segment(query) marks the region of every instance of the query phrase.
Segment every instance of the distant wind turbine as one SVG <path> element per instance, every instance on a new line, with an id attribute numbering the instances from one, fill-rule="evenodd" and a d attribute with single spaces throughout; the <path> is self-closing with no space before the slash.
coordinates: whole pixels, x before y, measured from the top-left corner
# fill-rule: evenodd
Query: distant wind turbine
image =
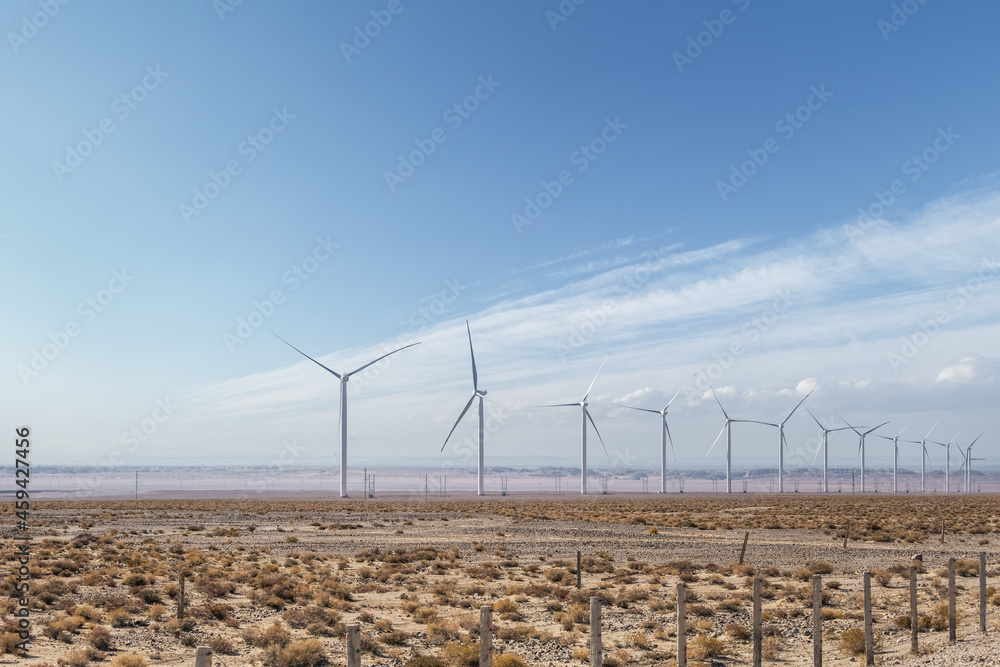
<path id="1" fill-rule="evenodd" d="M 351 376 L 356 374 L 383 359 L 402 350 L 419 344 L 419 342 L 407 345 L 392 351 L 348 373 L 339 374 L 303 352 L 273 332 L 271 333 L 281 341 L 340 380 L 340 432 L 341 454 L 340 477 L 340 498 L 348 498 L 347 489 L 347 384 Z"/>
<path id="2" fill-rule="evenodd" d="M 969 445 L 968 445 L 963 454 L 964 461 L 960 470 L 964 469 L 964 484 L 966 493 L 971 493 L 971 460 L 983 460 L 981 459 L 973 459 L 971 456 L 971 452 L 972 448 L 983 435 L 982 433 Z M 961 451 L 961 447 L 959 447 L 960 453 Z"/>
<path id="3" fill-rule="evenodd" d="M 462 411 L 445 440 L 441 449 L 442 453 L 446 445 L 460 422 L 477 398 L 479 399 L 478 409 L 479 423 L 478 475 L 477 492 L 480 496 L 485 495 L 484 486 L 484 398 L 488 392 L 484 389 L 480 389 L 478 385 L 478 376 L 471 335 L 471 329 L 467 320 L 467 330 L 470 348 L 474 392 Z"/>
<path id="4" fill-rule="evenodd" d="M 783 430 L 785 424 L 792 416 L 802 404 L 813 392 L 811 390 L 793 409 L 784 420 L 777 424 L 759 421 L 754 421 L 751 423 L 757 423 L 778 428 L 778 443 L 779 447 L 778 456 L 778 489 L 779 493 L 783 493 L 783 480 L 784 474 L 783 470 L 784 458 L 784 451 L 787 446 Z"/>
<path id="5" fill-rule="evenodd" d="M 579 402 L 562 404 L 549 404 L 535 407 L 580 407 L 582 410 L 582 434 L 581 457 L 581 494 L 587 494 L 587 433 L 588 429 L 587 422 L 589 420 L 600 440 L 610 463 L 610 458 L 602 438 L 587 408 L 588 404 L 587 400 L 592 390 L 596 380 L 611 354 L 610 352 L 601 365 L 585 395 Z"/>
<path id="6" fill-rule="evenodd" d="M 828 478 L 828 433 L 845 430 L 851 430 L 850 426 L 835 428 L 826 428 L 807 408 L 806 410 L 821 429 L 823 433 L 821 445 L 817 450 L 816 455 L 814 455 L 813 464 L 815 463 L 815 459 L 818 455 L 821 449 L 824 455 L 823 464 L 823 489 L 824 493 L 829 493 Z"/>
<path id="7" fill-rule="evenodd" d="M 893 471 L 892 492 L 897 493 L 897 478 L 898 466 L 899 452 L 898 448 L 899 438 L 902 433 L 910 424 L 906 424 L 894 437 L 879 435 L 875 436 L 893 442 Z"/>
<path id="8" fill-rule="evenodd" d="M 865 474 L 866 470 L 865 463 L 865 437 L 890 422 L 884 422 L 864 432 L 860 431 L 845 420 L 842 416 L 838 415 L 839 418 L 850 426 L 860 437 L 859 445 L 859 449 L 861 468 L 861 490 L 863 494 L 866 490 L 866 478 Z"/>
<path id="9" fill-rule="evenodd" d="M 763 423 L 744 419 L 734 419 L 729 417 L 721 403 L 710 381 L 710 388 L 726 420 L 725 424 L 710 448 L 705 455 L 706 459 L 721 437 L 724 431 L 727 435 L 726 470 L 726 493 L 730 495 L 732 491 L 731 478 L 731 447 L 732 443 L 731 432 L 731 425 L 734 423 Z"/>
<path id="10" fill-rule="evenodd" d="M 935 441 L 929 441 L 935 444 L 944 447 L 946 450 L 946 494 L 950 492 L 950 449 L 951 445 L 957 437 L 966 429 L 963 426 L 963 429 L 959 431 L 959 433 L 946 443 L 943 443 Z"/>
<path id="11" fill-rule="evenodd" d="M 662 423 L 661 442 L 661 486 L 660 493 L 666 493 L 666 478 L 667 458 L 666 454 L 668 440 L 675 465 L 677 461 L 673 443 L 667 420 L 668 409 L 683 389 L 683 385 L 661 410 L 656 410 L 631 406 L 616 404 L 629 409 L 660 415 Z M 692 377 L 692 378 L 698 375 L 699 370 Z"/>
<path id="12" fill-rule="evenodd" d="M 921 444 L 921 494 L 926 492 L 925 478 L 926 472 L 927 450 L 926 446 L 929 437 L 933 431 L 940 422 L 937 422 L 920 441 L 904 441 L 913 444 Z"/>

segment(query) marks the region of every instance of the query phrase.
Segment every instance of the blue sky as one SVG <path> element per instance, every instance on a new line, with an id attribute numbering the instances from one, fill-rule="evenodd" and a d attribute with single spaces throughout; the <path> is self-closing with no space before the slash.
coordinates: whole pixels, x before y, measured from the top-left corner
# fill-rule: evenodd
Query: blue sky
<path id="1" fill-rule="evenodd" d="M 301 464 L 334 464 L 337 382 L 266 333 L 269 328 L 338 370 L 356 367 L 400 344 L 424 341 L 351 390 L 352 463 L 465 461 L 436 451 L 470 391 L 464 320 L 471 319 L 485 386 L 507 413 L 491 437 L 487 462 L 578 461 L 578 415 L 527 409 L 531 404 L 578 399 L 610 348 L 616 349 L 595 389 L 592 408 L 615 460 L 654 463 L 657 427 L 610 405 L 615 399 L 659 407 L 698 369 L 707 369 L 733 413 L 771 421 L 811 389 L 814 413 L 924 431 L 940 418 L 941 433 L 986 431 L 979 455 L 997 456 L 997 415 L 987 400 L 999 376 L 997 279 L 1000 129 L 995 77 L 1000 51 L 990 30 L 1000 16 L 995 2 L 850 2 L 815 4 L 745 0 L 703 3 L 517 2 L 226 3 L 6 2 L 0 11 L 4 32 L 0 230 L 0 285 L 3 424 L 31 423 L 37 433 L 36 463 L 99 463 L 125 446 L 122 463 L 265 463 L 290 440 L 302 444 Z M 678 400 L 675 430 L 683 463 L 698 464 L 721 425 L 717 406 L 695 385 Z M 773 465 L 773 432 L 746 428 L 735 466 Z M 163 411 L 165 401 L 171 413 L 134 448 L 123 445 L 123 434 Z M 798 414 L 788 430 L 805 454 L 816 430 Z M 849 437 L 838 454 L 845 465 L 855 460 Z"/>

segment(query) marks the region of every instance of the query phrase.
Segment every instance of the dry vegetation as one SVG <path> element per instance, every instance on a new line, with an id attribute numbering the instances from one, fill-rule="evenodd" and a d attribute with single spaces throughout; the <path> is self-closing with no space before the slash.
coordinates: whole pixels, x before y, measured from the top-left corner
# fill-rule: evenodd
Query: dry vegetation
<path id="1" fill-rule="evenodd" d="M 944 642 L 947 628 L 946 557 L 930 555 L 944 519 L 953 556 L 988 550 L 988 534 L 1000 528 L 1000 502 L 993 496 L 954 498 L 748 497 L 725 500 L 712 497 L 573 500 L 499 500 L 423 503 L 198 501 L 35 503 L 31 601 L 36 642 L 22 664 L 132 667 L 191 663 L 195 646 L 210 646 L 227 664 L 302 667 L 341 663 L 347 624 L 360 623 L 364 663 L 419 667 L 477 665 L 480 606 L 494 607 L 496 666 L 585 663 L 587 656 L 590 597 L 600 597 L 604 605 L 605 666 L 670 663 L 676 647 L 674 590 L 678 581 L 688 584 L 689 657 L 694 660 L 746 663 L 750 649 L 752 577 L 763 577 L 765 658 L 793 664 L 811 654 L 811 576 L 823 575 L 824 631 L 832 661 L 858 656 L 858 629 L 862 623 L 859 568 L 840 548 L 845 524 L 851 520 L 852 549 L 868 549 L 881 564 L 873 572 L 873 593 L 880 655 L 904 655 L 910 644 L 906 576 L 915 542 L 928 554 L 920 571 L 921 629 L 927 645 Z M 755 531 L 754 544 L 762 540 L 760 531 L 799 531 L 814 556 L 790 563 L 787 549 L 733 564 L 743 528 Z M 974 629 L 977 559 L 961 558 L 958 562 L 964 632 Z M 726 552 L 707 542 L 701 558 L 680 557 L 671 548 L 707 531 L 725 535 Z M 2 578 L 3 652 L 12 653 L 14 577 Z M 580 535 L 584 587 L 577 590 L 575 547 L 564 535 Z M 186 579 L 187 614 L 177 619 L 178 573 Z M 590 535 L 586 526 L 599 526 L 622 541 Z M 6 564 L 15 558 L 9 538 L 0 552 Z M 1000 597 L 990 588 L 990 602 L 1000 606 Z M 562 535 L 552 526 L 569 521 Z"/>

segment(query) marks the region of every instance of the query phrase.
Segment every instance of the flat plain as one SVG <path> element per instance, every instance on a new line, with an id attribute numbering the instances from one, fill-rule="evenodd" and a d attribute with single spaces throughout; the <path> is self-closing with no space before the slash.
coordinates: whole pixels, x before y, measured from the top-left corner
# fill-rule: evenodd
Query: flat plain
<path id="1" fill-rule="evenodd" d="M 32 642 L 28 655 L 13 654 L 14 636 L 5 633 L 1 663 L 35 665 L 192 665 L 197 646 L 213 647 L 216 664 L 285 667 L 344 664 L 346 626 L 360 624 L 363 664 L 424 667 L 477 664 L 480 608 L 493 606 L 495 665 L 588 665 L 590 598 L 601 598 L 604 665 L 676 664 L 676 585 L 683 581 L 687 591 L 688 664 L 751 665 L 752 580 L 762 578 L 764 661 L 790 665 L 813 664 L 812 576 L 822 575 L 824 664 L 864 664 L 862 572 L 871 570 L 876 664 L 997 664 L 1000 599 L 995 584 L 1000 571 L 1000 495 L 722 495 L 690 494 L 518 496 L 433 500 L 234 500 L 46 501 L 33 503 L 31 573 Z M 921 655 L 910 654 L 908 568 L 917 564 Z M 957 558 L 958 643 L 948 643 L 947 559 Z M 16 576 L 7 565 L 2 579 L 5 630 L 12 630 Z M 987 635 L 979 631 L 979 553 L 987 558 Z M 12 507 L 4 507 L 3 563 L 15 563 Z M 185 614 L 178 619 L 181 574 L 184 579 Z M 581 552 L 581 587 L 577 587 L 576 552 Z M 746 532 L 750 532 L 742 565 L 739 556 Z"/>

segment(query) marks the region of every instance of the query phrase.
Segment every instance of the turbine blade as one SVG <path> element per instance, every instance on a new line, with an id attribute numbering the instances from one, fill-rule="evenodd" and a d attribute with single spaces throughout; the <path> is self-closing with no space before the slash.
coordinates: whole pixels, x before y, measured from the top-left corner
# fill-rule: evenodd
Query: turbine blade
<path id="1" fill-rule="evenodd" d="M 612 403 L 618 407 L 622 407 L 639 411 L 647 412 L 660 415 L 662 412 L 656 410 L 636 407 L 631 406 L 627 406 L 622 404 Z"/>
<path id="2" fill-rule="evenodd" d="M 766 425 L 774 427 L 779 427 L 779 424 L 772 423 L 755 420 L 739 419 L 733 419 L 732 422 L 747 423 L 755 423 L 763 425 Z"/>
<path id="3" fill-rule="evenodd" d="M 321 363 L 303 352 L 283 339 L 272 331 L 271 332 L 274 336 L 305 357 L 329 372 L 339 379 L 343 379 L 341 375 Z"/>
<path id="4" fill-rule="evenodd" d="M 467 330 L 469 339 L 472 368 L 473 379 L 474 385 L 474 391 L 478 392 L 478 377 L 471 335 L 471 328 L 467 319 Z"/>
<path id="5" fill-rule="evenodd" d="M 610 456 L 608 452 L 602 437 L 597 427 L 588 410 L 584 407 L 584 412 L 587 418 L 590 422 L 594 429 L 596 434 L 597 434 L 608 459 L 609 464 L 613 465 L 611 461 Z"/>
<path id="6" fill-rule="evenodd" d="M 706 459 L 723 434 L 729 426 L 729 422 L 727 421 L 726 426 L 725 424 L 715 440 L 712 445 L 706 453 L 705 457 Z"/>
<path id="7" fill-rule="evenodd" d="M 353 375 L 380 361 L 385 358 L 400 351 L 416 345 L 421 343 L 417 342 L 402 347 L 385 354 L 378 358 L 362 366 L 355 370 L 350 372 L 348 375 Z"/>
<path id="8" fill-rule="evenodd" d="M 802 404 L 813 392 L 811 390 L 795 407 L 781 423 L 782 424 L 786 423 L 792 416 Z"/>
<path id="9" fill-rule="evenodd" d="M 686 382 L 675 394 L 665 406 L 664 411 L 671 405 L 687 384 Z M 700 373 L 703 371 L 699 369 L 689 378 L 688 382 L 689 382 Z"/>
<path id="10" fill-rule="evenodd" d="M 711 390 L 719 406 L 728 422 L 729 418 L 728 415 L 724 409 L 714 389 L 714 386 L 709 382 Z"/>
<path id="11" fill-rule="evenodd" d="M 595 375 L 593 380 L 585 395 L 582 400 L 582 402 L 586 402 L 587 398 L 588 398 L 593 387 L 596 382 L 596 380 L 607 361 L 610 357 L 613 352 L 613 349 L 607 356 Z"/>
<path id="12" fill-rule="evenodd" d="M 663 421 L 664 427 L 666 430 L 667 435 L 670 446 L 673 459 L 676 465 L 677 462 L 675 449 L 672 440 L 672 436 L 670 432 L 668 423 L 664 414 Z"/>
<path id="13" fill-rule="evenodd" d="M 849 427 L 859 435 L 861 435 L 861 432 L 859 431 L 838 413 L 836 413 L 838 418 L 842 420 Z"/>
<path id="14" fill-rule="evenodd" d="M 807 411 L 821 429 L 825 431 L 829 430 L 824 427 L 811 411 L 807 408 Z"/>
<path id="15" fill-rule="evenodd" d="M 460 422 L 472 405 L 476 397 L 476 394 L 474 394 L 469 400 L 462 411 L 452 428 L 445 440 L 440 451 L 444 452 L 443 451 L 449 440 L 451 436 L 454 432 Z"/>
<path id="16" fill-rule="evenodd" d="M 867 435 L 887 424 L 890 422 L 886 421 L 873 428 L 870 429 L 863 434 Z"/>
<path id="17" fill-rule="evenodd" d="M 539 408 L 550 407 L 579 407 L 581 403 L 567 403 L 565 404 L 551 404 L 536 406 L 530 406 L 533 407 Z"/>
<path id="18" fill-rule="evenodd" d="M 822 441 L 821 441 L 817 448 L 811 463 L 810 466 L 811 469 L 815 464 L 816 460 L 818 457 L 818 455 L 822 449 Z"/>

